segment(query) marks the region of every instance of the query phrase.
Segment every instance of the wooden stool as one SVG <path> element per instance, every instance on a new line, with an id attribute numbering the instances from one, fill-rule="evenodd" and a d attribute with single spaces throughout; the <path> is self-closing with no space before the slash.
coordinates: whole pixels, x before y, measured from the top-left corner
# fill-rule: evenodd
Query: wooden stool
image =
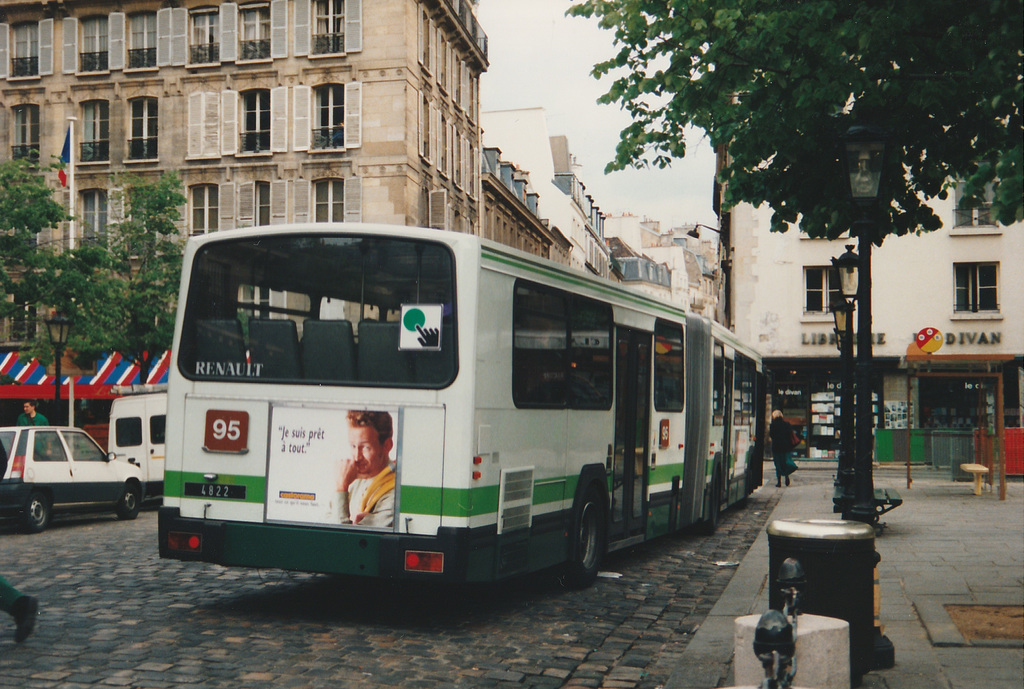
<path id="1" fill-rule="evenodd" d="M 983 465 L 972 463 L 960 464 L 960 469 L 968 473 L 972 474 L 974 481 L 974 495 L 981 495 L 982 478 L 988 474 L 988 468 Z"/>

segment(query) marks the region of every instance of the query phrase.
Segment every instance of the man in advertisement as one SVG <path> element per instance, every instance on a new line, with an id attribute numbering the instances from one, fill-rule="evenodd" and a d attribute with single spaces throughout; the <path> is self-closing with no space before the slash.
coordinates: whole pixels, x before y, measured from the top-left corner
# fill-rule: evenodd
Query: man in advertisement
<path id="1" fill-rule="evenodd" d="M 351 452 L 351 458 L 342 460 L 337 485 L 340 523 L 377 527 L 392 527 L 394 519 L 395 495 L 395 470 L 388 458 L 393 446 L 393 427 L 391 413 L 379 411 L 353 411 L 348 412 L 348 435 Z"/>

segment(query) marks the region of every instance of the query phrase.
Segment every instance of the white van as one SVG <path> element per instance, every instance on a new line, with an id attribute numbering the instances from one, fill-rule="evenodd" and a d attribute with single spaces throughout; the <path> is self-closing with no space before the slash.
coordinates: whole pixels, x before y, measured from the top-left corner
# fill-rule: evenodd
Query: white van
<path id="1" fill-rule="evenodd" d="M 163 495 L 165 455 L 165 436 L 167 397 L 166 391 L 153 393 L 128 395 L 114 400 L 111 409 L 108 448 L 118 459 L 127 461 L 140 467 L 146 487 L 146 499 Z"/>

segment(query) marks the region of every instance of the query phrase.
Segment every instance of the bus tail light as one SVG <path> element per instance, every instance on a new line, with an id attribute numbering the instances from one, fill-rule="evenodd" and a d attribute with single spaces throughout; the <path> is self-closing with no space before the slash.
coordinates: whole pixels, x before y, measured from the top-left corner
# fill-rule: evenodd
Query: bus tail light
<path id="1" fill-rule="evenodd" d="M 202 538 L 199 534 L 180 532 L 169 532 L 167 538 L 168 549 L 172 550 L 197 553 L 202 551 Z"/>
<path id="2" fill-rule="evenodd" d="M 405 570 L 409 571 L 439 573 L 443 573 L 443 566 L 444 556 L 442 552 L 424 551 L 406 551 L 405 556 Z"/>
<path id="3" fill-rule="evenodd" d="M 10 479 L 16 479 L 23 478 L 25 463 L 25 455 L 14 455 L 12 465 Z"/>

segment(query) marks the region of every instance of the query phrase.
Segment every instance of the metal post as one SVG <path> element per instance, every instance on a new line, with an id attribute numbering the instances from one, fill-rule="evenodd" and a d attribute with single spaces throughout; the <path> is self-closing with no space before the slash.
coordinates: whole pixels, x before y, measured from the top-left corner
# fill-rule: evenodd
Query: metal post
<path id="1" fill-rule="evenodd" d="M 838 464 L 838 482 L 840 489 L 837 506 L 844 519 L 848 519 L 854 499 L 856 445 L 855 444 L 854 365 L 853 339 L 854 335 L 852 320 L 855 308 L 853 302 L 845 301 L 842 306 L 847 312 L 847 332 L 842 336 L 840 344 L 841 363 L 840 430 L 841 437 L 840 454 Z"/>
<path id="2" fill-rule="evenodd" d="M 872 370 L 873 366 L 871 288 L 871 256 L 874 224 L 869 218 L 855 222 L 859 244 L 859 280 L 858 284 L 856 390 L 856 443 L 854 501 L 849 517 L 854 520 L 874 525 L 878 517 L 874 501 L 873 474 L 873 427 Z"/>
<path id="3" fill-rule="evenodd" d="M 62 347 L 55 347 L 55 386 L 54 425 L 61 425 L 60 389 L 61 379 L 61 371 Z"/>

